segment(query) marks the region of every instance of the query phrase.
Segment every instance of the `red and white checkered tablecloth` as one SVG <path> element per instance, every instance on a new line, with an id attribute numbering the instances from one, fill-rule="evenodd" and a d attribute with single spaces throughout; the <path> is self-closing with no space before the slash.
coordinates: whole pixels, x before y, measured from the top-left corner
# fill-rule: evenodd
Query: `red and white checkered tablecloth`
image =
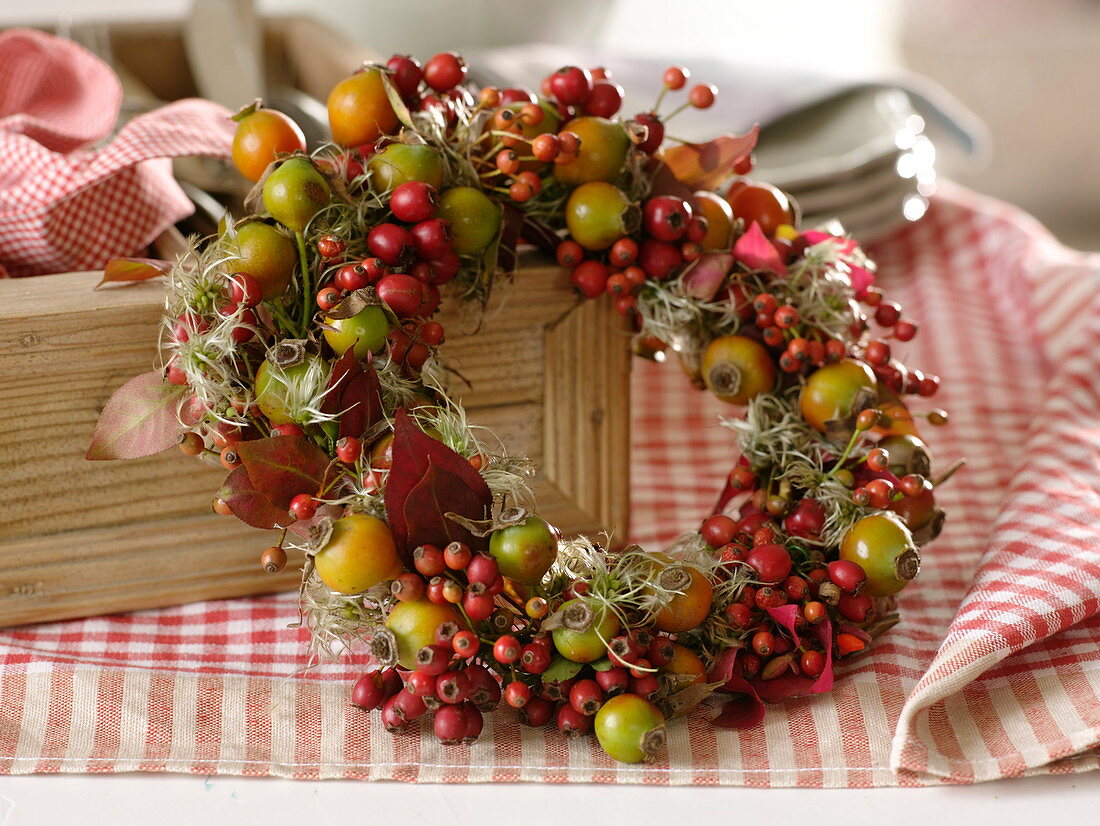
<path id="1" fill-rule="evenodd" d="M 650 766 L 617 765 L 587 741 L 565 741 L 553 731 L 521 728 L 509 712 L 496 713 L 474 745 L 443 747 L 429 734 L 392 737 L 370 716 L 348 706 L 345 695 L 353 664 L 332 665 L 304 674 L 303 634 L 286 626 L 296 618 L 293 595 L 195 604 L 179 608 L 0 631 L 0 771 L 9 773 L 150 771 L 461 782 L 518 781 L 854 787 L 972 782 L 1025 774 L 1079 772 L 1100 767 L 1100 297 L 1100 257 L 1066 251 L 1027 215 L 953 187 L 944 187 L 925 219 L 872 249 L 880 264 L 881 283 L 924 327 L 905 359 L 944 376 L 939 403 L 952 411 L 952 424 L 926 433 L 941 464 L 965 454 L 970 463 L 942 492 L 949 519 L 944 535 L 926 550 L 923 575 L 901 595 L 902 621 L 865 657 L 843 665 L 835 691 L 769 708 L 764 724 L 743 733 L 714 730 L 706 708 L 669 726 L 669 760 Z M 732 459 L 729 433 L 715 425 L 719 404 L 688 389 L 678 367 L 635 365 L 634 539 L 654 545 L 694 525 L 712 502 Z"/>

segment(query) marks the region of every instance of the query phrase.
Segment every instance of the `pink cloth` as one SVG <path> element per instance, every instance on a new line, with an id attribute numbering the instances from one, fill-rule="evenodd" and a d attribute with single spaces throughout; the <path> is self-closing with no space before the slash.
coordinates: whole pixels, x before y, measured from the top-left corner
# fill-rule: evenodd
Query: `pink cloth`
<path id="1" fill-rule="evenodd" d="M 192 604 L 178 608 L 0 631 L 0 773 L 150 771 L 464 782 L 539 781 L 854 787 L 974 782 L 1027 774 L 1080 772 L 1100 768 L 1100 383 L 1100 257 L 1068 251 L 1019 211 L 944 185 L 926 217 L 870 250 L 880 263 L 880 285 L 923 325 L 920 335 L 900 353 L 906 361 L 944 376 L 936 403 L 952 411 L 950 426 L 924 429 L 942 468 L 964 454 L 970 462 L 941 492 L 949 516 L 945 533 L 925 551 L 922 575 L 900 595 L 901 621 L 864 656 L 841 664 L 833 692 L 769 707 L 763 725 L 740 733 L 713 729 L 707 708 L 669 726 L 669 759 L 651 766 L 616 765 L 588 740 L 566 741 L 553 730 L 524 728 L 508 709 L 490 716 L 482 739 L 471 746 L 442 747 L 429 732 L 390 737 L 377 719 L 348 706 L 346 691 L 357 665 L 346 662 L 299 674 L 306 661 L 293 595 Z M 677 366 L 636 363 L 634 375 L 633 538 L 652 548 L 695 525 L 713 502 L 732 460 L 732 436 L 715 421 L 728 407 L 689 388 Z"/>
<path id="2" fill-rule="evenodd" d="M 115 125 L 122 97 L 121 83 L 108 65 L 75 43 L 36 31 L 15 29 L 0 33 L 0 173 L 0 275 L 20 276 L 100 268 L 111 258 L 137 254 L 169 226 L 191 213 L 193 206 L 173 179 L 170 158 L 194 154 L 229 158 L 234 128 L 227 110 L 209 101 L 182 100 L 132 119 L 105 147 L 87 148 L 108 138 Z"/>

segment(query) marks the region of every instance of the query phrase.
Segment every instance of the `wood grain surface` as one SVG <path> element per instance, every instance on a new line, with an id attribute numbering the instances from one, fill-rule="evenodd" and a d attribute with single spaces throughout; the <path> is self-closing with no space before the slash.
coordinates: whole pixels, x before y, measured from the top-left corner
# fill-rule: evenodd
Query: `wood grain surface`
<path id="1" fill-rule="evenodd" d="M 271 542 L 266 534 L 210 512 L 210 501 L 226 472 L 173 451 L 131 462 L 88 462 L 83 457 L 99 412 L 111 393 L 128 378 L 152 368 L 164 287 L 158 281 L 94 291 L 99 272 L 0 280 L 0 491 L 6 514 L 0 522 L 0 626 L 274 591 L 293 587 L 298 574 L 292 569 L 272 578 L 258 566 L 259 552 Z M 625 537 L 629 500 L 629 349 L 627 335 L 607 302 L 578 302 L 569 288 L 567 274 L 555 267 L 529 263 L 511 283 L 500 287 L 478 332 L 452 308 L 440 316 L 449 333 L 443 355 L 461 376 L 452 381 L 473 422 L 496 429 L 512 453 L 530 455 L 541 467 L 535 482 L 542 515 L 567 533 L 612 530 L 617 537 Z"/>

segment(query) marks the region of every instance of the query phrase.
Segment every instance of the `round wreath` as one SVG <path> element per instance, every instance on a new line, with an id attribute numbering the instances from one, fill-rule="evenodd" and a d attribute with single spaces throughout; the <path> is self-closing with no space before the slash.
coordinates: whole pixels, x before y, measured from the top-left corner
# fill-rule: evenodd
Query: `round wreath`
<path id="1" fill-rule="evenodd" d="M 198 241 L 169 269 L 161 370 L 130 381 L 108 403 L 89 454 L 101 459 L 141 455 L 171 444 L 229 470 L 213 510 L 283 535 L 260 559 L 271 573 L 286 566 L 288 546 L 305 551 L 300 607 L 316 654 L 354 653 L 368 662 L 350 697 L 396 733 L 428 716 L 443 743 L 471 742 L 501 700 L 532 727 L 552 723 L 567 737 L 595 733 L 606 753 L 623 762 L 651 759 L 663 744 L 665 719 L 684 714 L 717 691 L 733 695 L 713 723 L 732 728 L 759 723 L 765 702 L 830 690 L 835 659 L 856 656 L 896 621 L 894 595 L 919 572 L 918 548 L 942 527 L 929 456 L 903 395 L 933 396 L 940 381 L 892 358 L 890 341 L 909 342 L 918 328 L 873 286 L 873 264 L 838 227 L 803 228 L 796 204 L 775 187 L 748 179 L 757 130 L 697 144 L 664 141 L 664 95 L 687 88 L 688 71 L 669 68 L 655 110 L 621 121 L 622 90 L 605 71 L 566 66 L 545 79 L 540 97 L 525 89 L 467 88 L 462 57 L 444 52 L 422 65 L 406 56 L 364 67 L 334 87 L 327 103 L 334 142 L 309 155 L 296 124 L 257 103 L 239 113 L 233 160 L 255 184 L 243 219 L 226 219 L 217 237 Z M 662 552 L 585 537 L 563 538 L 536 513 L 526 460 L 509 456 L 492 434 L 469 424 L 436 354 L 446 331 L 433 317 L 444 285 L 476 315 L 500 277 L 512 277 L 520 239 L 552 250 L 584 299 L 607 300 L 633 325 L 635 353 L 655 360 L 674 352 L 697 387 L 708 389 L 738 412 L 726 421 L 741 452 L 713 514 Z M 698 83 L 682 107 L 709 108 L 717 90 Z M 933 425 L 947 421 L 942 410 L 924 414 Z"/>

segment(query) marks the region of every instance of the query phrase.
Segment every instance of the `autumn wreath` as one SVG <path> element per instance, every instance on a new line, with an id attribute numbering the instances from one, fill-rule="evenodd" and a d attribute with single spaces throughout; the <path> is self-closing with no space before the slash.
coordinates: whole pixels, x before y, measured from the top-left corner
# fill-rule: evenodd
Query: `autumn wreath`
<path id="1" fill-rule="evenodd" d="M 622 90 L 605 71 L 566 66 L 545 79 L 539 96 L 527 89 L 468 88 L 462 57 L 444 52 L 422 65 L 406 56 L 362 68 L 333 88 L 328 105 L 333 142 L 308 155 L 301 132 L 286 116 L 255 104 L 239 113 L 233 160 L 256 183 L 243 216 L 227 217 L 217 237 L 199 240 L 172 266 L 116 261 L 115 276 L 168 272 L 161 368 L 124 384 L 105 408 L 89 458 L 130 458 L 174 446 L 229 471 L 212 507 L 260 529 L 282 529 L 281 541 L 261 554 L 264 568 L 282 570 L 290 547 L 305 551 L 300 607 L 316 653 L 357 656 L 366 670 L 351 690 L 351 703 L 380 715 L 394 733 L 427 720 L 443 743 L 471 741 L 482 731 L 482 715 L 504 702 L 531 726 L 554 724 L 567 737 L 595 734 L 608 755 L 630 763 L 658 755 L 667 718 L 682 715 L 715 693 L 731 695 L 713 723 L 729 727 L 757 724 L 765 703 L 830 690 L 835 659 L 856 656 L 896 621 L 894 597 L 920 570 L 919 547 L 941 528 L 929 455 L 903 397 L 935 395 L 939 381 L 892 358 L 891 341 L 909 341 L 918 328 L 874 287 L 873 264 L 838 227 L 801 227 L 797 206 L 777 188 L 749 179 L 756 130 L 699 144 L 665 141 L 661 99 L 688 86 L 688 71 L 670 67 L 654 110 L 619 120 Z M 453 377 L 437 356 L 446 331 L 433 319 L 444 289 L 476 314 L 500 279 L 512 277 L 521 240 L 553 252 L 584 299 L 609 301 L 633 325 L 635 353 L 656 360 L 675 353 L 695 383 L 731 405 L 727 424 L 741 454 L 711 516 L 664 551 L 617 545 L 605 537 L 564 537 L 537 515 L 527 460 L 509 456 L 492 434 L 471 426 L 447 387 Z M 697 83 L 682 107 L 709 108 L 715 87 Z M 933 409 L 924 417 L 941 424 L 947 414 Z"/>

